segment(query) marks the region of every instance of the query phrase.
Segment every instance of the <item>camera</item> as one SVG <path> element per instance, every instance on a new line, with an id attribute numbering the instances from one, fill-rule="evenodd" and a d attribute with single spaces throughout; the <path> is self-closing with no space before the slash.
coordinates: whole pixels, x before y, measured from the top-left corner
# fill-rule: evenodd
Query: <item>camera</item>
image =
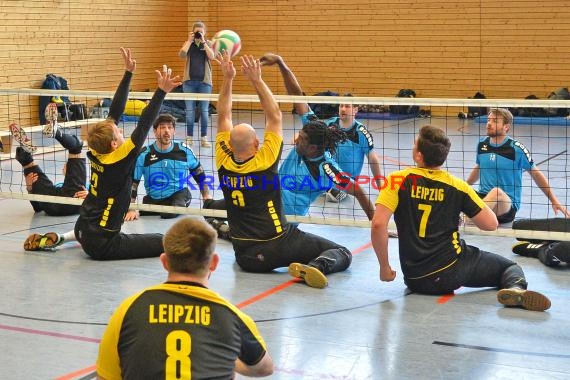
<path id="1" fill-rule="evenodd" d="M 194 39 L 202 39 L 202 33 L 198 31 L 197 30 L 194 34 Z"/>

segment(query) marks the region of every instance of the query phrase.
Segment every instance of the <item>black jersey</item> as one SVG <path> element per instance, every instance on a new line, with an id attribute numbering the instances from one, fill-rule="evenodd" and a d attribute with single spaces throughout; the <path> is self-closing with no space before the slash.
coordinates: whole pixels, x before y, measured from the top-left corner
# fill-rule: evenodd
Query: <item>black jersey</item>
<path id="1" fill-rule="evenodd" d="M 163 284 L 149 288 L 125 300 L 112 316 L 101 341 L 97 363 L 97 373 L 107 380 L 120 379 L 232 379 L 237 357 L 248 365 L 256 365 L 266 353 L 266 345 L 252 319 L 218 294 L 196 283 L 180 282 Z"/>
<path id="2" fill-rule="evenodd" d="M 273 239 L 281 235 L 285 230 L 286 220 L 283 214 L 280 183 L 278 172 L 278 167 L 283 145 L 281 136 L 267 131 L 264 137 L 264 143 L 255 156 L 244 162 L 236 162 L 229 145 L 230 132 L 222 132 L 217 134 L 216 143 L 216 165 L 218 170 L 220 183 L 226 204 L 228 219 L 231 229 L 232 239 L 247 241 L 265 241 Z"/>
<path id="3" fill-rule="evenodd" d="M 82 205 L 79 217 L 88 222 L 90 226 L 107 231 L 119 231 L 123 222 L 126 213 L 130 205 L 132 178 L 135 162 L 151 127 L 159 112 L 166 93 L 162 89 L 157 89 L 151 100 L 142 113 L 135 129 L 129 138 L 116 150 L 106 154 L 101 154 L 91 149 L 87 154 L 90 161 L 91 172 L 89 192 Z M 128 91 L 132 73 L 126 72 L 115 94 L 110 109 L 109 117 L 117 123 L 124 109 L 128 96 Z"/>
<path id="4" fill-rule="evenodd" d="M 443 170 L 433 170 L 422 168 L 411 168 L 393 173 L 387 178 L 387 185 L 381 192 L 376 203 L 384 205 L 393 211 L 399 237 L 399 252 L 401 268 L 405 277 L 412 279 L 420 278 L 447 268 L 456 262 L 458 255 L 462 254 L 463 249 L 458 230 L 460 212 L 471 218 L 484 208 L 485 204 L 471 187 L 464 181 Z"/>

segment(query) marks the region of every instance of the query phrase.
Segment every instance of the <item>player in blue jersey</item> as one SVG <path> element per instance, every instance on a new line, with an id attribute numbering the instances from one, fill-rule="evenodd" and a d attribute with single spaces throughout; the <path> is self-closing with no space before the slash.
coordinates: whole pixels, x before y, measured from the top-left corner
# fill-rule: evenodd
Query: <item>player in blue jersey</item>
<path id="1" fill-rule="evenodd" d="M 550 201 L 555 214 L 562 213 L 565 217 L 570 217 L 570 212 L 561 204 L 552 190 L 546 177 L 535 164 L 532 159 L 530 152 L 523 144 L 507 135 L 513 123 L 513 116 L 509 110 L 502 108 L 491 109 L 488 115 L 487 130 L 487 137 L 481 139 L 477 147 L 476 165 L 465 182 L 472 185 L 479 179 L 479 195 L 490 207 L 496 214 L 500 223 L 508 223 L 513 221 L 521 205 L 521 198 L 523 185 L 522 180 L 522 172 L 527 170 L 535 183 L 540 188 Z"/>
<path id="2" fill-rule="evenodd" d="M 335 153 L 331 155 L 346 174 L 353 179 L 361 173 L 364 163 L 364 159 L 367 158 L 371 173 L 378 189 L 382 186 L 381 181 L 380 157 L 374 150 L 374 142 L 373 137 L 365 125 L 355 119 L 358 109 L 358 105 L 351 103 L 339 104 L 338 115 L 323 121 L 330 126 L 337 126 L 347 135 L 347 139 L 339 143 Z M 314 113 L 306 103 L 296 103 L 296 110 L 301 116 L 302 124 L 305 125 L 316 117 Z M 327 200 L 334 202 L 341 202 L 346 196 L 346 192 L 332 187 L 327 193 Z M 343 96 L 351 97 L 353 94 L 344 94 Z"/>
<path id="3" fill-rule="evenodd" d="M 188 182 L 191 175 L 201 193 L 203 200 L 211 199 L 205 173 L 201 164 L 192 150 L 185 144 L 173 140 L 175 134 L 176 124 L 175 118 L 168 114 L 161 114 L 152 125 L 156 141 L 152 144 L 144 148 L 138 157 L 135 165 L 131 195 L 132 202 L 136 201 L 139 183 L 143 177 L 146 194 L 143 198 L 142 204 L 149 204 L 166 206 L 189 207 L 192 197 L 188 185 L 194 186 Z M 147 211 L 129 210 L 125 218 L 126 221 L 135 220 L 140 215 L 155 215 L 156 213 Z M 163 212 L 159 215 L 164 219 L 175 218 L 179 214 Z"/>
<path id="4" fill-rule="evenodd" d="M 328 124 L 317 119 L 306 103 L 295 103 L 296 112 L 304 117 L 303 127 L 295 142 L 296 148 L 286 157 L 279 170 L 279 174 L 283 182 L 282 189 L 283 200 L 285 215 L 306 215 L 312 202 L 320 195 L 332 189 L 346 191 L 355 196 L 365 214 L 371 219 L 374 212 L 374 206 L 367 195 L 359 185 L 354 182 L 352 173 L 334 159 L 334 157 L 344 157 L 351 170 L 358 168 L 356 175 L 360 174 L 364 158 L 364 152 L 371 153 L 373 158 L 369 158 L 373 174 L 380 176 L 379 161 L 376 154 L 371 150 L 373 146 L 372 138 L 368 133 L 366 138 L 363 129 L 354 124 L 350 129 L 343 130 L 342 126 L 332 122 Z M 294 74 L 281 57 L 275 54 L 269 53 L 260 58 L 261 63 L 266 66 L 277 65 L 283 78 L 288 95 L 303 95 L 302 89 Z M 360 152 L 355 159 L 358 163 L 348 157 L 356 151 Z M 343 118 L 347 121 L 351 118 L 343 110 Z M 342 146 L 344 153 L 339 156 L 339 150 Z M 346 106 L 342 105 L 342 109 L 346 110 Z M 357 144 L 353 139 L 359 140 Z"/>
<path id="5" fill-rule="evenodd" d="M 215 252 L 216 232 L 204 222 L 195 218 L 183 218 L 173 225 L 164 236 L 164 251 L 159 258 L 168 275 L 166 282 L 143 290 L 125 300 L 112 315 L 101 340 L 97 362 L 97 378 L 110 380 L 119 379 L 230 379 L 235 377 L 235 373 L 253 377 L 270 376 L 273 372 L 273 363 L 263 339 L 254 321 L 247 315 L 208 287 L 209 278 L 218 266 L 219 258 Z"/>
<path id="6" fill-rule="evenodd" d="M 351 102 L 346 104 L 339 104 L 338 116 L 322 121 L 329 126 L 336 126 L 346 134 L 346 138 L 338 143 L 334 152 L 330 152 L 334 160 L 342 170 L 343 174 L 353 179 L 361 173 L 366 157 L 378 190 L 381 186 L 381 178 L 380 158 L 374 150 L 374 142 L 373 137 L 364 124 L 355 119 L 359 106 Z M 267 52 L 260 60 L 265 65 L 272 65 L 277 64 L 283 77 L 288 95 L 304 95 L 300 85 L 294 75 L 281 56 Z M 295 111 L 301 117 L 302 125 L 318 119 L 307 103 L 294 103 Z M 346 196 L 346 191 L 331 186 L 327 191 L 327 200 L 340 203 Z M 352 96 L 350 93 L 343 96 Z"/>
<path id="7" fill-rule="evenodd" d="M 387 179 L 389 185 L 380 194 L 376 202 L 377 208 L 372 222 L 371 239 L 380 267 L 380 281 L 393 281 L 397 275 L 389 263 L 387 226 L 393 214 L 399 236 L 406 236 L 399 240 L 399 260 L 405 283 L 411 291 L 424 294 L 438 295 L 451 293 L 461 287 L 492 287 L 500 289 L 497 294 L 498 301 L 506 306 L 516 306 L 537 311 L 544 311 L 550 307 L 551 301 L 541 293 L 527 290 L 527 282 L 521 267 L 505 257 L 468 245 L 461 239 L 458 229 L 460 214 L 464 213 L 482 230 L 491 231 L 499 227 L 496 215 L 466 182 L 441 169 L 447 157 L 452 143 L 440 128 L 424 125 L 415 141 L 412 152 L 416 167 L 394 172 Z"/>

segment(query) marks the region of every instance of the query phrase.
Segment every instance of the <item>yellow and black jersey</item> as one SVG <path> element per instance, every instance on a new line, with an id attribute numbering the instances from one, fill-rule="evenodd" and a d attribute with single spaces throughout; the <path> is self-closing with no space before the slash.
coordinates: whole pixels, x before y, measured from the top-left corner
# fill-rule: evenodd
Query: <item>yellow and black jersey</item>
<path id="1" fill-rule="evenodd" d="M 99 154 L 92 150 L 87 153 L 90 162 L 91 172 L 89 193 L 82 205 L 80 215 L 92 225 L 104 230 L 113 231 L 120 230 L 124 217 L 130 205 L 130 201 L 132 181 L 132 175 L 139 150 L 129 137 L 117 150 L 107 154 Z"/>
<path id="2" fill-rule="evenodd" d="M 166 94 L 162 89 L 158 88 L 140 116 L 137 126 L 128 139 L 115 150 L 109 153 L 101 154 L 92 149 L 86 154 L 90 161 L 91 172 L 89 193 L 82 204 L 79 218 L 85 220 L 92 228 L 115 232 L 120 231 L 126 213 L 130 205 L 132 178 L 135 162 L 151 127 L 159 112 Z M 110 115 L 113 120 L 118 120 L 123 111 L 128 95 L 128 87 L 132 73 L 126 72 L 112 101 Z"/>
<path id="3" fill-rule="evenodd" d="M 111 318 L 101 341 L 97 363 L 97 373 L 107 380 L 122 379 L 226 379 L 233 378 L 235 359 L 240 358 L 246 365 L 256 365 L 266 353 L 266 345 L 252 319 L 218 294 L 196 283 L 184 282 L 163 284 L 149 288 L 125 300 L 115 312 Z"/>
<path id="4" fill-rule="evenodd" d="M 485 204 L 471 187 L 467 183 L 445 171 L 422 168 L 411 168 L 391 173 L 376 202 L 385 206 L 393 212 L 399 236 L 399 254 L 402 271 L 406 278 L 414 279 L 423 277 L 453 265 L 463 249 L 458 230 L 460 212 L 472 218 L 484 208 Z"/>
<path id="5" fill-rule="evenodd" d="M 228 218 L 231 229 L 232 240 L 263 241 L 270 240 L 284 233 L 286 221 L 282 208 L 280 179 L 278 173 L 278 167 L 283 145 L 281 136 L 270 132 L 265 133 L 263 144 L 255 156 L 244 162 L 237 162 L 229 145 L 230 132 L 223 132 L 217 134 L 216 143 L 216 165 L 218 170 L 220 183 L 226 203 Z"/>

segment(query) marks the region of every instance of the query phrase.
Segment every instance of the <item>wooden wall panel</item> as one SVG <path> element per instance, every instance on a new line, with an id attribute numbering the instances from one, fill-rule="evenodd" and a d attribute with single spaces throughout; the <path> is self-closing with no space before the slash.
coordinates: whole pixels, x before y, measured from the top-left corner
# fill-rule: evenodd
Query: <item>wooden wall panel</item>
<path id="1" fill-rule="evenodd" d="M 4 88 L 38 88 L 48 72 L 66 77 L 73 89 L 98 90 L 114 90 L 123 68 L 117 48 L 122 45 L 133 48 L 138 61 L 137 73 L 133 82 L 133 91 L 155 87 L 154 69 L 167 62 L 179 73 L 185 65 L 177 54 L 193 22 L 199 19 L 207 24 L 209 38 L 219 29 L 233 29 L 241 35 L 244 53 L 258 56 L 269 51 L 283 55 L 294 70 L 307 94 L 328 90 L 353 93 L 360 96 L 392 96 L 401 88 L 412 88 L 422 97 L 468 97 L 481 90 L 490 98 L 522 98 L 532 93 L 542 98 L 551 90 L 569 84 L 568 55 L 570 51 L 570 9 L 567 1 L 555 0 L 534 1 L 526 0 L 355 0 L 351 1 L 317 0 L 303 2 L 294 0 L 226 1 L 114 0 L 76 0 L 12 1 L 0 0 L 0 79 Z M 14 118 L 28 124 L 37 119 L 37 98 L 7 97 L 0 103 L 0 128 Z M 263 74 L 276 94 L 284 94 L 277 68 L 266 68 Z M 251 93 L 252 89 L 239 74 L 234 87 L 236 92 Z M 220 85 L 219 69 L 214 65 L 214 93 Z"/>

